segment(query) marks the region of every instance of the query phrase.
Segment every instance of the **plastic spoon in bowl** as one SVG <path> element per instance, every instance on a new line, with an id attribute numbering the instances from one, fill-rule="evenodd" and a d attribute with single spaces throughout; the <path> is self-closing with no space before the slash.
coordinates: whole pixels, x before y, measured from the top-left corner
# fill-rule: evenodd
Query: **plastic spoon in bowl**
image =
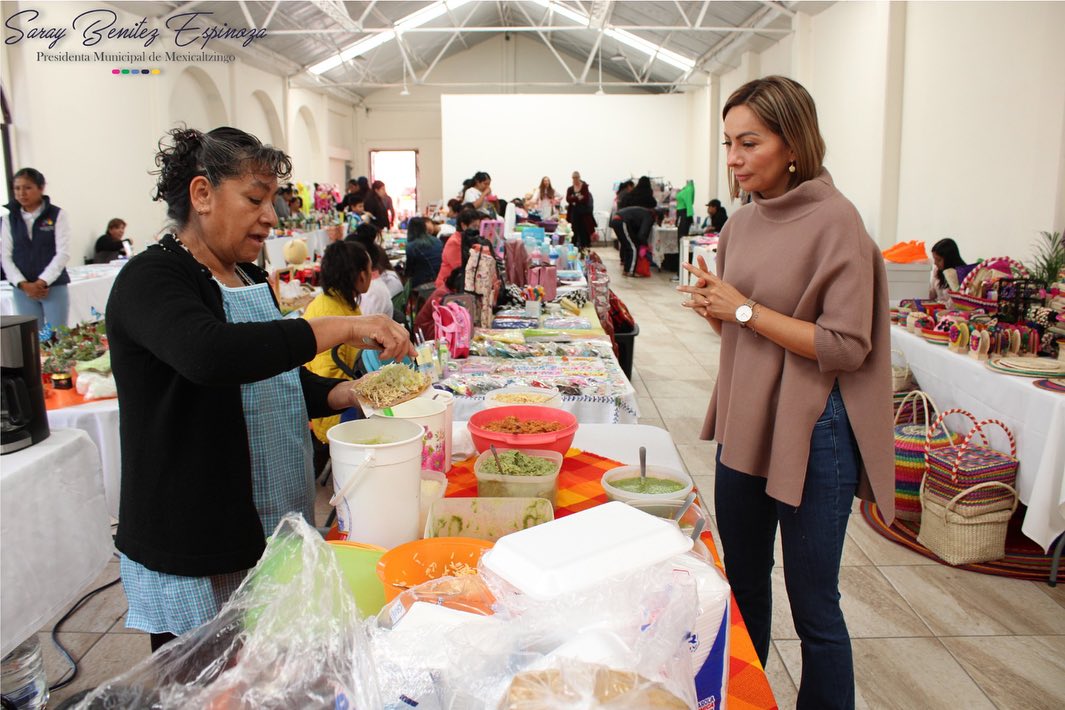
<path id="1" fill-rule="evenodd" d="M 678 510 L 673 516 L 672 520 L 679 522 L 684 515 L 694 502 L 696 495 L 693 491 L 687 496 Z"/>
<path id="2" fill-rule="evenodd" d="M 640 484 L 639 489 L 641 493 L 645 492 L 647 483 L 646 476 L 647 472 L 646 455 L 646 447 L 641 446 L 639 450 L 640 470 Z"/>
<path id="3" fill-rule="evenodd" d="M 696 521 L 694 528 L 691 534 L 691 539 L 697 543 L 701 534 L 705 526 L 706 522 L 705 518 L 701 518 Z"/>
<path id="4" fill-rule="evenodd" d="M 502 464 L 495 446 L 494 444 L 490 444 L 490 449 L 496 462 L 498 470 L 500 475 L 506 475 Z"/>

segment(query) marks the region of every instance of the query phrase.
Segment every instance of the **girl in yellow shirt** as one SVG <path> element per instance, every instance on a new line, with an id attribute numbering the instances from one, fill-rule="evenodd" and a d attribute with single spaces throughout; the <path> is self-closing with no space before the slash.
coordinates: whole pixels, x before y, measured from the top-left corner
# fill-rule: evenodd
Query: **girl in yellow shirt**
<path id="1" fill-rule="evenodd" d="M 364 248 L 355 242 L 332 242 L 323 253 L 320 276 L 320 284 L 323 290 L 306 308 L 303 317 L 307 319 L 325 316 L 360 316 L 359 297 L 369 289 L 372 278 L 372 267 L 370 257 Z M 362 351 L 349 345 L 342 345 L 320 353 L 305 366 L 316 374 L 331 378 L 352 379 L 349 371 L 354 371 Z M 340 415 L 310 420 L 316 441 L 316 464 L 320 447 L 328 442 L 326 431 L 340 421 Z M 338 364 L 337 360 L 344 365 L 348 372 Z"/>

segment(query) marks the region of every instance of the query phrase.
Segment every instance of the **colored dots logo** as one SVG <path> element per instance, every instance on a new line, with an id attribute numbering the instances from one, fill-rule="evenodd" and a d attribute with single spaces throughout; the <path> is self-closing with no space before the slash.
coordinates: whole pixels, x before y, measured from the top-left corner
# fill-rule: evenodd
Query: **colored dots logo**
<path id="1" fill-rule="evenodd" d="M 114 75 L 145 75 L 143 76 L 152 75 L 157 75 L 161 74 L 161 70 L 157 68 L 139 69 L 121 69 L 115 68 L 110 71 Z"/>

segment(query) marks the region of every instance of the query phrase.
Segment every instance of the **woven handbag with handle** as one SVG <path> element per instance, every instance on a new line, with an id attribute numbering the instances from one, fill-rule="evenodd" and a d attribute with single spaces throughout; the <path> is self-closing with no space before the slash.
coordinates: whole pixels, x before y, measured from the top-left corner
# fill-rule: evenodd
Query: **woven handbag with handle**
<path id="1" fill-rule="evenodd" d="M 1013 495 L 1001 487 L 983 487 L 975 493 L 972 489 L 982 483 L 999 482 L 1012 490 L 1015 484 L 1018 465 L 1015 440 L 1012 433 L 1001 421 L 989 419 L 976 422 L 961 443 L 955 446 L 932 447 L 935 433 L 943 424 L 946 417 L 956 413 L 963 413 L 971 418 L 971 414 L 962 410 L 952 409 L 944 412 L 935 420 L 926 437 L 926 467 L 922 498 L 922 506 L 930 498 L 943 505 L 958 498 L 960 493 L 968 493 L 955 504 L 967 514 L 984 513 L 1008 508 L 1014 504 Z M 1008 454 L 992 448 L 983 429 L 992 423 L 1004 431 L 1009 442 L 1010 450 Z M 973 444 L 973 439 L 979 433 L 984 445 Z"/>
<path id="2" fill-rule="evenodd" d="M 895 516 L 904 520 L 917 521 L 921 519 L 920 486 L 925 470 L 925 454 L 931 419 L 938 418 L 938 410 L 933 400 L 925 393 L 917 389 L 906 394 L 896 413 L 894 433 L 895 469 Z M 961 437 L 944 429 L 934 434 L 931 446 L 935 448 L 957 445 Z M 908 413 L 911 421 L 900 423 Z M 919 412 L 923 419 L 923 424 L 918 423 Z"/>
<path id="3" fill-rule="evenodd" d="M 1013 487 L 995 480 L 978 484 L 956 495 L 945 503 L 935 498 L 929 497 L 927 489 L 922 484 L 921 499 L 924 506 L 918 542 L 950 564 L 955 565 L 978 563 L 1001 559 L 1005 556 L 1005 541 L 1009 522 L 1018 504 L 1018 494 Z M 980 512 L 965 508 L 962 504 L 966 497 L 972 495 L 982 495 L 989 492 L 997 496 L 1001 493 L 1009 497 L 1011 504 L 1009 508 Z"/>

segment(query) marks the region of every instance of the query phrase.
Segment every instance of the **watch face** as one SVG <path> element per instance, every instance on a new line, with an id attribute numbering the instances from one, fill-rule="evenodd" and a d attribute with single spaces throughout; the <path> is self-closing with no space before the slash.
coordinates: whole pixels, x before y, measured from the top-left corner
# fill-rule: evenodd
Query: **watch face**
<path id="1" fill-rule="evenodd" d="M 753 309 L 745 304 L 737 308 L 736 313 L 736 320 L 740 323 L 747 323 L 751 318 L 753 314 Z"/>

